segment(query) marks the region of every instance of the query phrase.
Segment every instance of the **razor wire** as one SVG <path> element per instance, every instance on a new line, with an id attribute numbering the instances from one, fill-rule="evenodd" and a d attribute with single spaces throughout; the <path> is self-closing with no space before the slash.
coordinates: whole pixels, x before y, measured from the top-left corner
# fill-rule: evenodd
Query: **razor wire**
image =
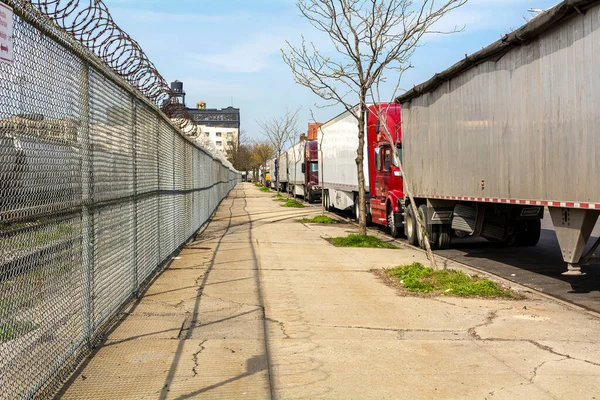
<path id="1" fill-rule="evenodd" d="M 177 120 L 182 129 L 188 125 L 190 118 L 184 106 L 178 102 L 175 94 L 155 66 L 144 52 L 138 42 L 117 25 L 113 19 L 109 10 L 102 0 L 89 0 L 85 1 L 75 0 L 15 0 L 25 7 L 31 6 L 38 12 L 48 17 L 62 29 L 69 34 L 98 57 L 110 68 L 163 110 L 170 117 Z"/>
<path id="2" fill-rule="evenodd" d="M 101 38 L 96 33 L 85 36 L 85 32 L 96 32 L 89 21 L 99 15 L 96 7 L 73 12 L 78 2 L 35 2 L 40 12 L 21 12 L 14 1 L 0 0 L 14 6 L 13 62 L 0 62 L 0 399 L 49 397 L 99 341 L 118 315 L 121 308 L 139 293 L 170 258 L 209 218 L 239 179 L 238 173 L 187 137 L 154 105 L 116 75 L 109 65 L 120 57 L 100 63 L 91 52 L 80 52 L 78 43 L 62 36 L 53 22 L 60 15 L 91 42 L 102 41 L 104 45 L 92 46 L 96 55 L 125 42 Z M 123 64 L 118 68 L 133 81 L 160 82 L 157 78 L 142 78 L 149 68 Z M 167 93 L 154 90 L 148 86 L 148 93 Z"/>

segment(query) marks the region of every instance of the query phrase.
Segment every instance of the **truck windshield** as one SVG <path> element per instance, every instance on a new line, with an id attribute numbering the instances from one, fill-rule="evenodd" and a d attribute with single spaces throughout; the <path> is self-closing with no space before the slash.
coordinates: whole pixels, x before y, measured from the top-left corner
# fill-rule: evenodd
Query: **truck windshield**
<path id="1" fill-rule="evenodd" d="M 318 172 L 318 162 L 311 162 L 310 169 L 311 167 L 311 172 Z"/>

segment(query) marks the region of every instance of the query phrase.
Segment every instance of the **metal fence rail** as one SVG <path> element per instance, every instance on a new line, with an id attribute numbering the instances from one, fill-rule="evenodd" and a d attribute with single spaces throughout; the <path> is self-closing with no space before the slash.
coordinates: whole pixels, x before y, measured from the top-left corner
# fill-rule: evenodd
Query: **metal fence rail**
<path id="1" fill-rule="evenodd" d="M 14 62 L 0 64 L 0 399 L 40 397 L 50 395 L 96 343 L 120 308 L 139 292 L 166 260 L 208 220 L 219 203 L 238 181 L 238 174 L 183 136 L 153 104 L 105 66 L 92 54 L 42 17 L 13 2 L 2 0 L 15 8 L 14 25 Z"/>

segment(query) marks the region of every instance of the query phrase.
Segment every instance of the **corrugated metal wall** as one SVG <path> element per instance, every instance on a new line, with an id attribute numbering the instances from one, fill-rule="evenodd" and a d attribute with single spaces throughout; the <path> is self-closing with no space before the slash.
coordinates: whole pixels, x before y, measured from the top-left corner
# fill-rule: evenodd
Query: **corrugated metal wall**
<path id="1" fill-rule="evenodd" d="M 596 7 L 541 35 L 532 43 L 511 50 L 498 61 L 488 61 L 446 82 L 435 90 L 403 104 L 404 154 L 406 172 L 415 194 L 421 196 L 459 196 L 585 202 L 600 202 L 600 186 L 596 182 L 600 165 L 600 7 Z M 485 180 L 485 190 L 479 185 Z"/>

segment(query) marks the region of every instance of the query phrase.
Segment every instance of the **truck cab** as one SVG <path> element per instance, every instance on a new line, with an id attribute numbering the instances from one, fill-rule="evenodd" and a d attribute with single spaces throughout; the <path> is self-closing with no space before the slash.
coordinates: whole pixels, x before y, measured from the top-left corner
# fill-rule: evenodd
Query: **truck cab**
<path id="1" fill-rule="evenodd" d="M 369 172 L 369 184 L 370 190 L 369 209 L 372 223 L 388 227 L 392 236 L 397 237 L 403 232 L 403 205 L 404 201 L 403 179 L 398 162 L 393 153 L 393 146 L 397 149 L 400 157 L 402 157 L 401 109 L 399 104 L 387 104 L 383 103 L 370 106 L 367 119 L 367 141 Z"/>
<path id="2" fill-rule="evenodd" d="M 304 173 L 305 181 L 305 194 L 306 200 L 310 203 L 314 201 L 321 201 L 321 187 L 319 183 L 319 174 L 318 151 L 318 142 L 315 140 L 307 140 L 305 144 L 305 152 L 304 163 L 302 167 L 302 172 Z"/>

